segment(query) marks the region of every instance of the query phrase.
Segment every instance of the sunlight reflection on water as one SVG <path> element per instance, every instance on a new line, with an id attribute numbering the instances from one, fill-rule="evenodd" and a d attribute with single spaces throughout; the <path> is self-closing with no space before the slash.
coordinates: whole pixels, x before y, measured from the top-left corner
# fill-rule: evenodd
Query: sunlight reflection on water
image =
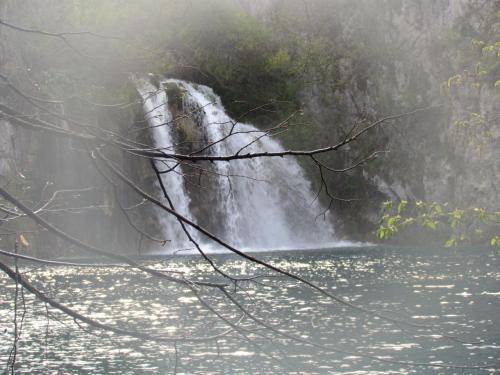
<path id="1" fill-rule="evenodd" d="M 401 327 L 334 303 L 286 278 L 263 277 L 261 284 L 243 283 L 237 298 L 253 313 L 284 330 L 319 343 L 360 353 L 405 361 L 465 363 L 469 364 L 500 363 L 500 259 L 487 251 L 451 252 L 444 250 L 404 250 L 372 248 L 339 250 L 262 254 L 268 261 L 313 280 L 323 287 L 350 301 L 391 316 L 440 327 L 434 330 Z M 105 323 L 161 334 L 205 336 L 224 331 L 227 327 L 203 308 L 184 288 L 129 270 L 78 269 L 65 267 L 51 268 L 29 268 L 26 275 L 38 285 L 43 285 L 47 294 L 75 309 Z M 45 306 L 26 294 L 28 307 L 18 354 L 19 371 L 40 373 L 53 372 L 80 373 L 171 373 L 175 365 L 173 345 L 163 345 L 97 332 L 93 334 L 83 331 L 74 322 L 51 309 L 50 320 L 46 319 Z M 457 372 L 432 368 L 404 368 L 400 365 L 377 362 L 357 356 L 330 353 L 278 339 L 272 342 L 254 334 L 255 346 L 235 334 L 214 342 L 199 344 L 179 344 L 179 373 L 246 373 L 370 374 L 447 373 Z M 6 363 L 12 342 L 12 304 L 14 288 L 5 277 L 0 276 L 0 363 Z M 202 280 L 214 279 L 210 267 L 195 257 L 180 257 L 173 260 L 147 262 L 153 267 L 185 272 Z M 238 275 L 265 274 L 269 272 L 227 255 L 215 258 L 226 270 Z M 228 305 L 219 292 L 207 292 L 203 296 L 228 318 L 236 321 L 240 315 L 236 309 Z M 440 332 L 481 343 L 464 345 L 439 337 Z M 281 358 L 277 362 L 262 353 Z M 493 373 L 491 370 L 470 373 Z"/>

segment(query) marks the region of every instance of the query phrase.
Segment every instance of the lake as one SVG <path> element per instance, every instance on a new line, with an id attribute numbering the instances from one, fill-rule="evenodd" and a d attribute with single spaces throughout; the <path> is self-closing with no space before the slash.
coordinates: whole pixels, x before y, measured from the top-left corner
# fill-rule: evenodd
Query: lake
<path id="1" fill-rule="evenodd" d="M 227 272 L 238 276 L 261 275 L 258 279 L 239 283 L 235 297 L 248 311 L 281 332 L 318 344 L 319 348 L 294 341 L 260 327 L 226 299 L 220 291 L 200 289 L 201 296 L 226 319 L 239 323 L 246 331 L 234 332 L 210 342 L 162 344 L 90 330 L 50 307 L 48 317 L 45 305 L 26 292 L 26 310 L 16 360 L 17 371 L 29 373 L 190 374 L 413 374 L 483 374 L 500 373 L 500 256 L 489 249 L 427 249 L 384 247 L 358 247 L 318 250 L 260 253 L 256 256 L 308 279 L 347 301 L 385 316 L 410 323 L 393 322 L 338 303 L 293 280 L 283 277 L 231 255 L 213 255 L 214 261 Z M 49 296 L 101 322 L 160 335 L 205 337 L 224 332 L 229 327 L 199 303 L 196 297 L 185 288 L 165 280 L 159 280 L 131 269 L 52 267 L 23 263 L 22 272 Z M 13 304 L 15 285 L 4 275 L 0 275 L 0 362 L 5 370 L 13 340 Z M 195 256 L 176 256 L 143 260 L 151 267 L 183 272 L 192 279 L 222 281 L 205 262 Z M 446 363 L 493 366 L 488 369 L 462 369 L 408 366 L 400 362 Z"/>

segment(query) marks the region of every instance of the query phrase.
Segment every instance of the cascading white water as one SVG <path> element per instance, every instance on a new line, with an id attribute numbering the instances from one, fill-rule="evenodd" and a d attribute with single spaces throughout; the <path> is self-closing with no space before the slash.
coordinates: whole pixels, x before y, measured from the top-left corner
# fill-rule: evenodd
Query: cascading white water
<path id="1" fill-rule="evenodd" d="M 158 89 L 147 80 L 143 79 L 136 79 L 136 87 L 143 99 L 143 107 L 146 119 L 150 129 L 155 148 L 167 151 L 172 151 L 174 140 L 172 133 L 172 118 L 171 113 L 168 108 L 168 98 L 166 92 L 161 85 Z M 170 160 L 163 161 L 155 161 L 157 167 L 159 171 L 171 170 L 171 172 L 162 175 L 162 182 L 174 206 L 175 210 L 187 217 L 191 218 L 189 207 L 190 199 L 185 186 L 180 165 L 174 161 Z M 163 230 L 165 237 L 169 242 L 168 248 L 179 249 L 186 247 L 188 243 L 186 236 L 183 232 L 176 218 L 167 214 L 162 210 L 156 207 L 157 214 L 160 225 Z M 168 201 L 164 198 L 164 203 L 168 206 Z M 159 183 L 155 182 L 159 190 L 160 188 Z"/>
<path id="2" fill-rule="evenodd" d="M 330 220 L 319 217 L 324 210 L 315 198 L 310 182 L 306 179 L 302 169 L 294 158 L 265 158 L 257 158 L 213 163 L 211 167 L 216 177 L 216 184 L 203 191 L 211 199 L 201 200 L 197 197 L 197 202 L 207 201 L 216 206 L 208 211 L 217 235 L 230 243 L 246 250 L 311 248 L 335 245 L 335 238 Z M 171 127 L 161 125 L 172 120 L 172 116 L 168 108 L 168 99 L 164 88 L 169 85 L 177 87 L 182 93 L 183 112 L 195 114 L 197 124 L 200 128 L 207 143 L 216 142 L 204 152 L 215 155 L 231 155 L 244 148 L 244 152 L 284 151 L 279 142 L 269 137 L 260 137 L 263 133 L 250 124 L 236 123 L 226 113 L 219 97 L 208 87 L 177 80 L 166 80 L 161 82 L 159 90 L 149 83 L 142 82 L 139 89 L 144 99 L 144 108 L 148 117 L 156 147 L 172 150 L 175 141 Z M 178 210 L 189 217 L 191 200 L 180 173 L 175 174 L 169 173 L 162 177 Z M 179 234 L 179 227 L 169 219 L 162 219 L 162 224 L 167 233 L 171 233 L 173 224 Z M 234 133 L 227 138 L 232 128 Z"/>

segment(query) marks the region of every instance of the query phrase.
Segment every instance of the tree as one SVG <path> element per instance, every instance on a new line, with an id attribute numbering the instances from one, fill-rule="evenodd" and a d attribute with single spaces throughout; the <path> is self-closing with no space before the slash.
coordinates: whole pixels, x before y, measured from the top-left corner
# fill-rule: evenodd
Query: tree
<path id="1" fill-rule="evenodd" d="M 0 105 L 0 113 L 6 129 L 19 128 L 49 140 L 54 147 L 64 147 L 76 155 L 75 168 L 86 168 L 101 176 L 104 194 L 88 195 L 89 187 L 81 185 L 68 190 L 57 186 L 47 195 L 45 186 L 33 193 L 29 191 L 35 183 L 18 170 L 16 180 L 2 182 L 0 193 L 3 199 L 0 209 L 5 215 L 1 222 L 12 224 L 9 229 L 2 225 L 12 250 L 2 250 L 0 254 L 14 259 L 14 267 L 0 261 L 0 268 L 15 284 L 15 328 L 13 349 L 9 367 L 14 373 L 17 343 L 22 330 L 24 290 L 30 292 L 49 307 L 70 316 L 81 327 L 92 332 L 106 332 L 157 343 L 171 343 L 177 352 L 178 343 L 216 342 L 220 339 L 235 336 L 259 348 L 255 339 L 261 329 L 266 332 L 265 338 L 285 340 L 329 352 L 338 352 L 406 366 L 470 369 L 486 367 L 449 364 L 402 362 L 314 342 L 261 317 L 241 302 L 241 295 L 246 284 L 258 285 L 262 275 L 257 274 L 238 278 L 220 267 L 192 234 L 199 233 L 230 252 L 260 267 L 274 276 L 286 277 L 347 308 L 398 326 L 415 327 L 413 323 L 353 303 L 301 276 L 240 250 L 176 210 L 174 202 L 162 184 L 161 174 L 175 174 L 175 169 L 160 171 L 157 165 L 166 160 L 178 164 L 185 164 L 194 168 L 202 162 L 223 163 L 259 158 L 303 157 L 309 159 L 318 169 L 322 187 L 331 201 L 337 199 L 329 193 L 323 174 L 338 171 L 321 161 L 320 155 L 340 150 L 385 123 L 426 112 L 429 108 L 416 109 L 405 113 L 383 117 L 368 124 L 355 126 L 335 144 L 315 149 L 272 152 L 238 152 L 226 155 L 206 153 L 183 153 L 153 147 L 146 136 L 133 137 L 123 131 L 100 123 L 109 119 L 106 109 L 115 115 L 141 105 L 140 100 L 129 88 L 103 88 L 95 84 L 108 74 L 116 61 L 114 54 L 126 47 L 133 50 L 114 72 L 121 79 L 120 73 L 131 71 L 142 48 L 132 44 L 125 37 L 85 31 L 72 32 L 50 31 L 18 24 L 2 18 L 0 24 L 7 38 L 20 38 L 31 46 L 37 45 L 38 49 L 26 65 L 18 55 L 0 64 L 0 71 L 5 102 Z M 71 307 L 49 295 L 46 285 L 39 285 L 17 266 L 20 259 L 35 263 L 81 267 L 134 270 L 160 283 L 175 284 L 211 315 L 214 328 L 205 326 L 206 335 L 189 332 L 178 335 L 162 335 L 155 332 L 123 327 L 119 324 L 96 319 Z M 151 233 L 136 222 L 123 202 L 124 190 L 141 200 L 137 205 L 147 202 L 178 221 L 178 231 L 182 231 L 211 269 L 210 279 L 198 280 L 181 271 L 159 269 L 143 264 L 122 253 L 88 243 L 70 234 L 65 225 L 81 212 L 97 208 L 112 216 L 118 211 L 141 240 L 163 243 L 168 240 Z M 119 263 L 113 264 L 89 265 L 51 260 L 24 254 L 21 250 L 33 241 L 49 235 L 59 239 L 54 243 L 74 247 Z M 150 163 L 149 171 L 164 193 L 164 199 L 158 199 L 120 166 L 130 160 Z M 271 48 L 264 61 L 258 60 L 259 64 L 269 63 L 278 77 L 290 68 L 288 52 Z M 53 93 L 46 89 L 33 89 L 29 84 L 33 60 L 46 68 L 34 78 L 45 77 L 44 86 L 58 80 L 60 92 Z M 239 318 L 228 317 L 211 299 L 223 300 L 238 312 Z M 256 138 L 269 136 L 286 128 L 288 120 L 273 128 L 260 132 Z M 340 170 L 347 171 L 375 158 L 377 154 L 373 153 Z M 54 154 L 53 149 L 40 149 L 25 157 L 39 157 L 43 153 Z M 75 1 L 69 10 L 82 12 L 83 2 Z M 44 216 L 56 211 L 63 214 L 62 218 L 50 220 Z M 202 145 L 205 151 L 224 139 Z M 230 81 L 234 76 L 233 65 L 227 64 Z M 84 61 L 83 65 L 72 69 L 75 60 Z M 440 333 L 436 334 L 443 339 L 457 340 Z M 96 2 L 94 6 L 108 7 L 108 3 Z M 131 12 L 142 11 L 142 7 L 133 6 Z M 114 7 L 106 15 L 114 18 Z M 260 41 L 261 31 L 252 36 Z M 203 173 L 215 173 L 206 167 Z M 32 201 L 40 193 L 40 202 Z M 17 107 L 8 101 L 21 102 Z M 147 46 L 147 53 L 156 54 Z M 145 1 L 149 6 L 157 2 Z M 114 46 L 111 53 L 104 51 Z M 86 14 L 77 14 L 81 20 Z M 92 124 L 89 118 L 98 120 Z M 116 82 L 108 76 L 107 81 Z M 71 114 L 65 112 L 69 106 Z"/>
<path id="2" fill-rule="evenodd" d="M 486 173 L 494 173 L 499 164 L 495 159 L 495 152 L 499 131 L 498 114 L 489 103 L 498 99 L 500 95 L 498 77 L 500 66 L 500 43 L 498 37 L 498 27 L 500 23 L 500 13 L 495 10 L 495 3 L 478 2 L 468 5 L 466 14 L 457 20 L 449 37 L 460 53 L 453 57 L 456 72 L 441 84 L 441 95 L 449 102 L 450 114 L 449 133 L 453 146 L 469 159 L 475 159 L 485 166 Z M 465 206 L 453 202 L 440 202 L 417 199 L 411 202 L 405 200 L 385 202 L 382 207 L 381 225 L 377 232 L 379 239 L 387 240 L 399 233 L 417 226 L 444 238 L 443 242 L 446 247 L 456 247 L 461 245 L 476 244 L 489 245 L 496 249 L 500 247 L 499 232 L 500 213 L 494 205 Z"/>

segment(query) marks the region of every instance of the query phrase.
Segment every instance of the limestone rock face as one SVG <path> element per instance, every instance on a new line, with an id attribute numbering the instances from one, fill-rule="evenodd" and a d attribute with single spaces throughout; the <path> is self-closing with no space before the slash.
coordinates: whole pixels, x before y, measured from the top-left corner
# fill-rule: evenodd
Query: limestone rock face
<path id="1" fill-rule="evenodd" d="M 0 139 L 0 179 L 5 179 L 9 176 L 13 174 L 15 170 L 15 157 L 13 147 L 13 130 L 11 126 L 8 121 L 4 120 L 0 120 L 0 129 L 2 136 Z"/>
<path id="2" fill-rule="evenodd" d="M 448 107 L 442 107 L 392 123 L 372 131 L 362 139 L 341 151 L 328 156 L 328 164 L 335 168 L 345 168 L 376 150 L 387 151 L 373 163 L 347 173 L 328 175 L 329 190 L 340 198 L 357 200 L 351 202 L 335 201 L 333 205 L 337 222 L 337 232 L 349 238 L 371 240 L 378 218 L 380 203 L 387 199 L 418 199 L 445 202 L 461 207 L 480 206 L 494 210 L 500 210 L 500 129 L 498 113 L 498 93 L 492 88 L 482 87 L 470 107 L 464 104 L 469 91 L 456 92 L 455 108 L 463 108 L 464 113 L 473 110 L 492 118 L 487 143 L 462 142 L 454 121 L 458 119 L 456 110 L 453 115 Z M 466 10 L 475 1 L 459 0 L 361 0 L 357 1 L 331 0 L 355 10 L 352 17 L 341 17 L 340 39 L 353 42 L 357 31 L 365 20 L 378 27 L 372 31 L 373 44 L 363 46 L 364 51 L 371 49 L 373 53 L 364 60 L 344 56 L 336 62 L 336 82 L 325 81 L 316 67 L 310 67 L 304 78 L 308 83 L 299 95 L 308 116 L 322 135 L 322 139 L 304 140 L 303 148 L 337 143 L 354 123 L 362 124 L 383 116 L 446 102 L 440 94 L 441 85 L 454 73 L 454 58 L 443 46 L 446 36 L 457 20 L 467 15 Z M 140 242 L 136 233 L 132 232 L 113 200 L 112 194 L 102 179 L 93 169 L 87 156 L 68 140 L 58 140 L 14 126 L 6 118 L 0 118 L 0 184 L 15 189 L 28 182 L 33 187 L 28 191 L 15 191 L 27 199 L 37 203 L 48 183 L 59 188 L 96 187 L 89 197 L 102 209 L 87 212 L 77 219 L 59 223 L 56 214 L 50 219 L 76 234 L 85 225 L 87 239 L 121 251 L 136 251 Z M 24 62 L 32 56 L 19 56 L 12 32 L 0 27 L 0 68 L 22 91 L 37 97 L 44 91 L 40 86 L 49 78 L 45 72 L 35 71 Z M 85 112 L 77 106 L 53 107 L 56 112 L 83 117 L 92 124 L 105 124 L 111 131 L 124 132 L 139 126 L 136 121 L 142 114 L 133 111 L 119 115 L 113 112 Z M 181 103 L 173 101 L 170 108 L 176 120 L 173 125 L 178 133 L 177 138 L 183 140 L 180 152 L 193 152 L 198 144 L 206 142 L 195 117 L 183 115 Z M 116 154 L 120 166 L 134 179 L 153 192 L 155 178 L 147 161 Z M 275 7 L 286 5 L 287 0 L 237 0 L 248 13 L 266 21 Z M 0 81 L 0 102 L 29 115 L 44 116 L 10 91 Z M 159 229 L 150 208 L 141 206 L 133 220 L 146 224 L 152 234 L 158 234 Z M 14 0 L 0 3 L 0 15 L 15 22 L 23 15 L 15 14 L 17 5 Z M 67 245 L 56 243 L 42 232 L 39 252 L 54 246 L 65 250 Z M 138 203 L 137 197 L 125 189 L 120 197 L 125 205 Z M 201 200 L 201 193 L 192 199 L 199 211 L 208 211 Z M 391 54 L 383 56 L 376 55 L 378 44 Z M 56 98 L 64 88 L 52 87 Z M 114 218 L 112 227 L 105 224 L 110 217 Z M 55 8 L 61 1 L 47 1 Z M 492 9 L 498 1 L 486 2 Z M 194 185 L 198 174 L 191 173 Z"/>
<path id="3" fill-rule="evenodd" d="M 459 207 L 480 206 L 498 211 L 500 204 L 500 153 L 500 123 L 498 117 L 498 93 L 485 85 L 472 101 L 464 98 L 470 97 L 471 92 L 463 92 L 459 102 L 453 104 L 453 114 L 447 106 L 431 111 L 432 115 L 412 116 L 374 131 L 344 152 L 331 156 L 330 162 L 338 166 L 347 166 L 375 149 L 390 151 L 380 158 L 380 164 L 350 173 L 331 177 L 331 183 L 338 196 L 359 198 L 363 203 L 347 205 L 337 201 L 335 209 L 340 217 L 340 225 L 348 234 L 361 237 L 367 234 L 375 227 L 380 201 L 387 199 L 416 199 L 446 202 Z M 332 139 L 342 139 L 344 129 L 364 119 L 376 119 L 388 114 L 401 113 L 415 108 L 445 104 L 449 100 L 440 94 L 442 85 L 454 73 L 454 56 L 442 46 L 459 17 L 464 17 L 471 2 L 446 0 L 432 1 L 403 0 L 398 2 L 382 1 L 376 3 L 379 10 L 372 12 L 373 23 L 382 25 L 383 34 L 374 35 L 374 45 L 401 47 L 387 58 L 376 62 L 376 67 L 367 68 L 364 78 L 352 60 L 345 59 L 339 71 L 346 84 L 336 87 L 319 81 L 302 92 L 302 100 L 317 126 Z M 459 107 L 466 113 L 473 111 L 493 119 L 489 126 L 490 134 L 484 143 L 461 141 L 455 123 Z M 352 32 L 353 25 L 347 19 L 342 26 L 346 35 Z M 488 12 L 493 2 L 480 11 Z M 314 71 L 308 79 L 314 82 Z M 370 2 L 358 2 L 366 5 Z M 353 189 L 351 183 L 357 184 Z"/>

